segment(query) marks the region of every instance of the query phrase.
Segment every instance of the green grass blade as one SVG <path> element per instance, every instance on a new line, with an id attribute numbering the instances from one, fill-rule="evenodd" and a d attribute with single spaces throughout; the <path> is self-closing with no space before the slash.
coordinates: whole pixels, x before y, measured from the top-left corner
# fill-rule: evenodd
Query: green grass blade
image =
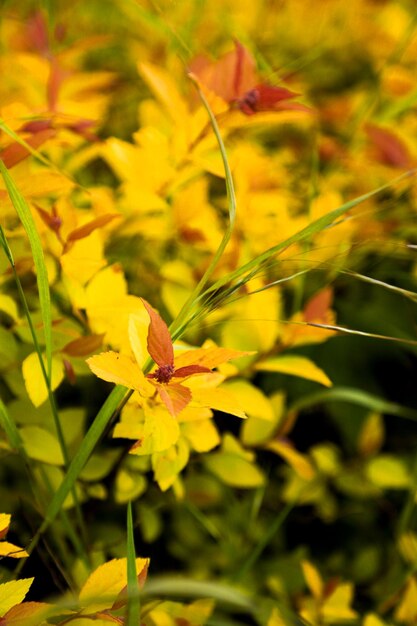
<path id="1" fill-rule="evenodd" d="M 415 421 L 417 421 L 417 410 L 402 406 L 396 403 L 384 400 L 368 392 L 359 389 L 346 387 L 335 387 L 306 396 L 294 402 L 289 409 L 291 411 L 298 411 L 319 404 L 330 402 L 344 402 L 354 404 L 379 413 L 383 413 L 396 416 Z"/>
<path id="2" fill-rule="evenodd" d="M 36 271 L 39 296 L 40 306 L 43 321 L 47 367 L 47 371 L 49 379 L 51 375 L 52 359 L 52 320 L 50 295 L 48 277 L 42 246 L 35 224 L 32 214 L 24 198 L 16 186 L 10 174 L 0 158 L 0 171 L 2 175 L 11 201 L 20 219 L 29 239 Z"/>
<path id="3" fill-rule="evenodd" d="M 0 397 L 0 425 L 4 430 L 10 445 L 14 450 L 25 455 L 22 441 L 18 430 L 14 422 L 11 418 L 4 403 Z"/>
<path id="4" fill-rule="evenodd" d="M 129 502 L 127 509 L 127 605 L 126 626 L 137 626 L 140 621 L 140 601 L 139 590 L 136 566 L 136 555 L 134 539 L 132 509 L 131 502 Z"/>
<path id="5" fill-rule="evenodd" d="M 233 180 L 224 143 L 215 117 L 207 100 L 195 80 L 191 77 L 194 83 L 209 117 L 210 123 L 215 134 L 220 151 L 224 168 L 229 216 L 229 223 L 225 231 L 222 239 L 207 269 L 181 310 L 170 329 L 174 337 L 179 329 L 183 327 L 198 297 L 204 289 L 210 277 L 213 273 L 219 262 L 230 239 L 233 231 L 236 217 L 236 198 L 234 188 Z"/>
<path id="6" fill-rule="evenodd" d="M 62 174 L 59 169 L 48 159 L 43 155 L 35 148 L 34 148 L 18 134 L 6 124 L 6 123 L 0 116 L 0 129 L 8 135 L 12 139 L 26 149 L 31 155 L 35 157 L 45 165 Z M 68 175 L 63 174 L 63 175 L 68 177 Z"/>
<path id="7" fill-rule="evenodd" d="M 298 232 L 267 250 L 242 266 L 218 280 L 199 297 L 204 298 L 231 282 L 239 279 L 247 274 L 252 278 L 253 272 L 261 267 L 272 258 L 285 250 L 293 244 L 304 242 L 314 235 L 322 231 L 353 208 L 406 179 L 416 174 L 416 170 L 410 170 L 388 183 L 356 198 L 345 203 L 339 207 L 322 216 Z"/>

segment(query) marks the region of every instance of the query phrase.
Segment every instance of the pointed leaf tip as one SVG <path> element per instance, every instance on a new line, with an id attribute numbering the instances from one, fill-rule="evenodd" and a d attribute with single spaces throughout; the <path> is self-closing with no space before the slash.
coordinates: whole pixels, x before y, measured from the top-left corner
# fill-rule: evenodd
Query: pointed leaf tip
<path id="1" fill-rule="evenodd" d="M 142 302 L 146 309 L 150 318 L 150 323 L 147 342 L 148 352 L 157 365 L 161 366 L 166 365 L 174 365 L 174 355 L 172 341 L 167 325 L 165 323 L 159 315 L 151 306 L 147 301 L 141 298 Z"/>

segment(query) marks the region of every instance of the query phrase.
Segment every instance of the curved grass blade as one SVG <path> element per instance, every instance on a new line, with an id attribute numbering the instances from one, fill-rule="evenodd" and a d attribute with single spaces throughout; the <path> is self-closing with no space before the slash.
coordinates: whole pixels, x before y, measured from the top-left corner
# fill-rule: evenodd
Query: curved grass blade
<path id="1" fill-rule="evenodd" d="M 178 330 L 183 327 L 198 297 L 204 289 L 210 277 L 213 273 L 221 258 L 233 232 L 236 216 L 236 199 L 233 181 L 225 147 L 220 132 L 216 119 L 205 96 L 194 78 L 190 76 L 197 90 L 209 117 L 210 123 L 216 136 L 222 159 L 225 175 L 226 188 L 229 218 L 229 223 L 225 231 L 217 250 L 204 274 L 177 316 L 170 328 L 170 329 L 175 338 Z"/>
<path id="2" fill-rule="evenodd" d="M 140 602 L 139 589 L 136 566 L 136 555 L 133 530 L 133 522 L 131 502 L 129 502 L 127 509 L 127 599 L 127 605 L 126 626 L 137 626 L 140 622 Z"/>
<path id="3" fill-rule="evenodd" d="M 11 418 L 8 412 L 6 407 L 0 397 L 0 425 L 4 430 L 8 440 L 11 448 L 25 456 L 26 455 L 20 435 L 18 430 L 14 422 Z"/>
<path id="4" fill-rule="evenodd" d="M 319 404 L 330 402 L 344 402 L 354 404 L 376 412 L 397 416 L 406 419 L 417 421 L 417 410 L 400 405 L 396 403 L 384 400 L 368 392 L 358 389 L 346 387 L 333 387 L 333 388 L 321 391 L 306 396 L 295 401 L 288 410 L 293 411 L 298 411 Z"/>
<path id="5" fill-rule="evenodd" d="M 11 201 L 20 219 L 29 239 L 36 271 L 40 306 L 43 321 L 48 378 L 50 379 L 52 363 L 52 325 L 51 304 L 48 277 L 42 246 L 35 224 L 34 220 L 26 201 L 16 186 L 10 174 L 0 158 L 0 172 L 2 175 Z"/>
<path id="6" fill-rule="evenodd" d="M 391 284 L 356 272 L 348 270 L 341 270 L 341 273 L 355 278 L 364 282 L 379 286 L 383 288 L 403 296 L 409 299 L 414 302 L 417 302 L 417 293 Z"/>
<path id="7" fill-rule="evenodd" d="M 234 271 L 226 275 L 218 280 L 199 297 L 199 299 L 207 297 L 212 293 L 222 288 L 229 283 L 243 278 L 244 283 L 251 277 L 268 261 L 294 244 L 306 241 L 312 236 L 330 226 L 339 218 L 353 208 L 406 179 L 416 174 L 417 170 L 410 170 L 386 184 L 345 203 L 339 207 L 322 216 L 298 232 L 267 250 Z"/>
<path id="8" fill-rule="evenodd" d="M 336 325 L 331 325 L 322 323 L 308 322 L 291 322 L 291 323 L 319 328 L 326 330 L 339 332 L 342 333 L 371 338 L 380 339 L 387 341 L 402 343 L 414 346 L 417 346 L 417 340 L 413 340 L 404 338 L 387 335 L 385 335 L 352 329 L 347 327 Z"/>
<path id="9" fill-rule="evenodd" d="M 8 135 L 13 140 L 24 148 L 31 154 L 41 161 L 41 162 L 49 167 L 54 167 L 52 163 L 35 148 L 34 148 L 26 141 L 19 136 L 15 131 L 10 128 L 2 118 L 0 118 L 0 129 Z"/>

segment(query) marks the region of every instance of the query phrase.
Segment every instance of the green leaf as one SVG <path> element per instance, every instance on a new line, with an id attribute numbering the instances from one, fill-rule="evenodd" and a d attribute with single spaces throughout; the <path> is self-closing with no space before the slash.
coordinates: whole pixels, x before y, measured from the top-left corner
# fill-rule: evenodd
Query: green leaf
<path id="1" fill-rule="evenodd" d="M 366 468 L 366 473 L 369 480 L 379 487 L 390 489 L 407 489 L 410 485 L 411 477 L 408 468 L 402 460 L 392 455 L 386 454 L 382 454 L 370 460 Z"/>
<path id="2" fill-rule="evenodd" d="M 140 621 L 140 600 L 136 566 L 136 559 L 134 538 L 133 529 L 133 522 L 131 502 L 129 502 L 127 509 L 127 605 L 126 626 L 136 626 Z"/>
<path id="3" fill-rule="evenodd" d="M 44 429 L 37 426 L 28 426 L 21 428 L 20 432 L 26 452 L 29 458 L 53 465 L 64 465 L 64 459 L 58 440 L 51 433 Z"/>
<path id="4" fill-rule="evenodd" d="M 48 277 L 41 241 L 38 234 L 32 214 L 26 201 L 16 186 L 10 174 L 0 158 L 0 172 L 2 175 L 11 201 L 20 219 L 29 239 L 36 271 L 40 305 L 43 321 L 47 367 L 48 376 L 51 376 L 52 360 L 52 320 L 50 295 Z"/>

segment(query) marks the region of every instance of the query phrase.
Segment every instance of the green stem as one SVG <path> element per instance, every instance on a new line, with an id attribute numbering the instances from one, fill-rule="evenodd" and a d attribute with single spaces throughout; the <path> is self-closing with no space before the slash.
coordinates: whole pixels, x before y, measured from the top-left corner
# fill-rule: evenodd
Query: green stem
<path id="1" fill-rule="evenodd" d="M 70 460 L 59 416 L 55 398 L 51 386 L 51 381 L 46 370 L 41 349 L 33 323 L 25 294 L 19 277 L 16 270 L 14 259 L 3 230 L 0 225 L 0 243 L 10 263 L 14 278 L 29 327 L 34 345 L 38 358 L 43 377 L 47 388 L 48 398 L 51 408 L 58 439 L 64 460 L 64 466 L 66 470 Z M 81 535 L 84 543 L 84 547 L 81 551 L 80 556 L 88 567 L 89 563 L 86 547 L 88 544 L 88 540 L 80 505 L 76 492 L 75 487 L 72 487 L 72 494 L 74 501 L 77 520 L 81 531 Z M 77 534 L 73 532 L 72 537 L 77 538 Z M 75 546 L 80 546 L 78 539 Z"/>

